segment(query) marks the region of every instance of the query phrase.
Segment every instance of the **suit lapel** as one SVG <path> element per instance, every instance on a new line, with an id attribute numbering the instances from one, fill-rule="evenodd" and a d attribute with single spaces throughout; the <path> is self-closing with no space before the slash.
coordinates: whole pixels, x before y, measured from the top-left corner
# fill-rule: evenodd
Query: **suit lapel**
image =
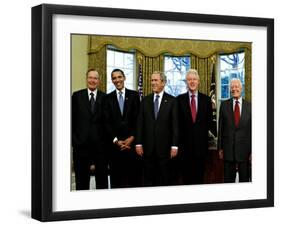
<path id="1" fill-rule="evenodd" d="M 150 112 L 152 118 L 155 119 L 154 108 L 154 93 L 153 93 L 149 96 L 147 97 L 149 98 L 148 105 L 149 111 L 147 112 Z"/>
<path id="2" fill-rule="evenodd" d="M 184 109 L 185 114 L 186 112 L 186 117 L 190 120 L 192 121 L 192 117 L 191 112 L 190 102 L 189 93 L 187 92 L 183 101 L 182 102 L 182 106 Z"/>
<path id="3" fill-rule="evenodd" d="M 247 106 L 248 107 L 244 100 L 242 98 L 242 109 L 240 117 L 240 121 L 239 122 L 238 127 L 242 124 L 245 119 L 247 110 Z"/>
<path id="4" fill-rule="evenodd" d="M 161 112 L 164 112 L 167 104 L 168 102 L 167 94 L 164 92 L 163 95 L 160 105 L 158 113 L 157 119 L 161 116 Z"/>
<path id="5" fill-rule="evenodd" d="M 119 113 L 121 116 L 121 112 L 119 106 L 118 100 L 117 97 L 118 99 L 116 92 L 116 91 L 115 89 L 112 93 L 111 98 L 112 109 L 115 109 L 118 113 L 119 111 Z"/>
<path id="6" fill-rule="evenodd" d="M 86 88 L 81 97 L 81 100 L 83 108 L 85 108 L 85 111 L 91 113 L 90 104 L 90 102 L 88 94 L 88 90 Z"/>
<path id="7" fill-rule="evenodd" d="M 202 96 L 200 92 L 198 92 L 197 101 L 197 107 L 196 120 L 195 122 L 199 120 L 201 116 L 201 115 L 203 112 L 203 101 Z"/>
<path id="8" fill-rule="evenodd" d="M 100 104 L 101 97 L 100 92 L 101 91 L 97 90 L 97 94 L 95 102 L 94 113 L 92 114 L 95 114 L 97 110 L 97 109 Z"/>
<path id="9" fill-rule="evenodd" d="M 228 108 L 229 112 L 229 115 L 231 115 L 230 120 L 231 118 L 232 124 L 235 128 L 234 112 L 233 107 L 233 98 L 231 98 L 228 103 L 229 104 Z"/>
<path id="10" fill-rule="evenodd" d="M 123 113 L 123 117 L 127 115 L 127 111 L 130 99 L 130 92 L 126 89 L 125 88 L 125 93 L 124 106 Z"/>

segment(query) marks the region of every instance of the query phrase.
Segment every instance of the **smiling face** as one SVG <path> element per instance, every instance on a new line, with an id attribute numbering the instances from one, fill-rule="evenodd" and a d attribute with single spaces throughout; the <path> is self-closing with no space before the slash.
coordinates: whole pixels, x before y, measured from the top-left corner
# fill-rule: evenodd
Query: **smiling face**
<path id="1" fill-rule="evenodd" d="M 120 71 L 115 71 L 117 72 L 112 72 L 111 76 L 112 82 L 116 88 L 118 90 L 122 90 L 124 87 L 124 82 L 126 78 L 125 77 Z"/>
<path id="2" fill-rule="evenodd" d="M 93 70 L 91 71 L 89 71 L 87 75 L 87 86 L 89 90 L 94 91 L 98 87 L 100 82 L 98 72 Z"/>
<path id="3" fill-rule="evenodd" d="M 242 91 L 242 85 L 240 81 L 241 80 L 236 79 L 234 80 L 232 80 L 231 83 L 230 88 L 232 97 L 238 99 L 241 97 Z"/>
<path id="4" fill-rule="evenodd" d="M 165 86 L 165 82 L 161 80 L 161 77 L 159 73 L 154 73 L 156 74 L 152 74 L 151 79 L 152 91 L 155 93 L 159 93 L 163 90 Z"/>
<path id="5" fill-rule="evenodd" d="M 191 72 L 190 74 L 189 72 L 186 76 L 187 85 L 188 89 L 191 93 L 195 93 L 198 89 L 199 83 L 200 83 L 198 74 Z"/>

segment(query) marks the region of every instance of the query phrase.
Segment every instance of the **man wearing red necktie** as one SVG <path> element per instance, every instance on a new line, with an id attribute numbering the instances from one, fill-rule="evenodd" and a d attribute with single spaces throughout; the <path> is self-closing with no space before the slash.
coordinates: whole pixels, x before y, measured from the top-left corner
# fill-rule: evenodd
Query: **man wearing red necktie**
<path id="1" fill-rule="evenodd" d="M 194 69 L 190 69 L 186 75 L 187 87 L 188 91 L 186 93 L 182 94 L 177 97 L 179 108 L 179 122 L 180 132 L 179 151 L 181 163 L 183 184 L 200 184 L 204 183 L 204 178 L 205 166 L 208 148 L 208 131 L 210 130 L 212 121 L 212 108 L 211 99 L 206 95 L 198 91 L 200 81 L 198 72 Z"/>
<path id="2" fill-rule="evenodd" d="M 218 147 L 219 153 L 219 158 L 224 160 L 224 182 L 235 182 L 236 176 L 236 172 L 238 169 L 239 178 L 239 182 L 247 182 L 250 180 L 251 174 L 250 176 L 249 166 L 251 159 L 251 104 L 242 98 L 242 84 L 240 80 L 235 78 L 231 80 L 230 87 L 232 98 L 221 103 L 219 117 Z"/>

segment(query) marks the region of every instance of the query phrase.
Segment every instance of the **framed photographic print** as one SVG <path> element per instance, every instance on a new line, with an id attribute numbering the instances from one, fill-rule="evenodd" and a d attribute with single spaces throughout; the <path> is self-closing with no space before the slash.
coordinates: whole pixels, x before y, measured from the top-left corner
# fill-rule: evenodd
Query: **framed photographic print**
<path id="1" fill-rule="evenodd" d="M 274 85 L 274 20 L 267 18 L 255 18 L 138 10 L 43 4 L 32 8 L 32 217 L 41 221 L 47 221 L 175 213 L 184 212 L 220 210 L 246 208 L 269 207 L 274 205 Z M 209 146 L 203 183 L 185 184 L 180 176 L 169 186 L 128 186 L 114 187 L 113 176 L 116 172 L 109 162 L 107 166 L 107 188 L 99 189 L 97 179 L 97 164 L 90 165 L 89 176 L 89 189 L 78 189 L 77 172 L 73 144 L 74 111 L 78 109 L 74 103 L 73 97 L 77 91 L 89 89 L 89 72 L 98 71 L 99 89 L 108 95 L 119 85 L 114 82 L 112 71 L 119 69 L 126 75 L 125 86 L 138 92 L 140 99 L 152 92 L 150 76 L 156 71 L 165 72 L 167 78 L 165 91 L 172 96 L 178 96 L 186 91 L 185 75 L 189 69 L 196 69 L 200 76 L 199 92 L 206 94 L 212 101 L 213 126 L 209 134 Z M 251 122 L 251 155 L 248 182 L 238 184 L 239 178 L 233 183 L 223 183 L 224 163 L 218 158 L 217 139 L 220 103 L 232 97 L 230 80 L 239 78 L 242 84 L 242 96 L 252 105 Z M 116 143 L 116 139 L 111 139 L 111 144 Z M 96 98 L 94 107 L 100 102 Z M 109 113 L 105 109 L 101 115 Z M 90 95 L 87 104 L 91 102 Z"/>

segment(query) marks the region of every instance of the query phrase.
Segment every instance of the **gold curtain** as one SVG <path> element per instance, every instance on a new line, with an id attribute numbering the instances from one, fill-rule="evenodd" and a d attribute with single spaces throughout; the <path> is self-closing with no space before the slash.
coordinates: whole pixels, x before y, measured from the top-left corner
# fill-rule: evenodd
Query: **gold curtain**
<path id="1" fill-rule="evenodd" d="M 201 58 L 206 58 L 211 56 L 216 53 L 223 51 L 225 53 L 230 53 L 234 52 L 239 49 L 244 48 L 250 48 L 252 43 L 246 42 L 238 42 L 216 41 L 192 40 L 180 39 L 158 38 L 149 38 L 118 36 L 90 35 L 89 38 L 89 53 L 93 53 L 97 52 L 106 45 L 113 45 L 119 49 L 123 51 L 128 51 L 133 49 L 137 50 L 146 56 L 152 57 L 156 57 L 163 54 L 168 53 L 177 56 L 186 55 L 184 54 L 188 53 L 192 54 Z"/>
<path id="2" fill-rule="evenodd" d="M 106 45 L 113 45 L 119 49 L 125 51 L 136 50 L 136 70 L 138 70 L 137 63 L 141 63 L 143 72 L 143 94 L 146 95 L 151 92 L 150 77 L 153 71 L 164 71 L 164 54 L 168 53 L 172 55 L 179 56 L 187 54 L 190 54 L 191 58 L 191 68 L 197 69 L 200 76 L 200 85 L 199 90 L 203 93 L 209 95 L 210 89 L 212 70 L 214 59 L 216 64 L 215 71 L 217 75 L 217 57 L 220 52 L 227 53 L 232 53 L 242 49 L 245 49 L 245 96 L 246 100 L 251 101 L 251 92 L 252 64 L 251 43 L 239 42 L 208 41 L 192 40 L 161 39 L 157 38 L 144 38 L 113 36 L 107 36 L 91 35 L 88 40 L 89 68 L 96 68 L 100 74 L 101 82 L 100 89 L 106 93 L 106 79 L 107 75 L 106 68 Z"/>
<path id="3" fill-rule="evenodd" d="M 143 92 L 144 96 L 152 92 L 151 85 L 151 81 L 150 83 L 151 78 L 151 74 L 155 71 L 163 71 L 164 69 L 164 57 L 165 56 L 161 55 L 154 57 L 150 57 L 146 56 L 140 52 L 138 51 L 136 51 L 137 62 L 142 65 L 143 79 Z"/>
<path id="4" fill-rule="evenodd" d="M 94 53 L 89 53 L 89 55 L 88 68 L 92 68 L 96 69 L 99 73 L 100 79 L 100 84 L 99 89 L 104 92 L 106 92 L 106 85 L 107 81 L 106 66 L 106 45 L 105 45 L 96 52 Z"/>
<path id="5" fill-rule="evenodd" d="M 195 69 L 197 70 L 200 77 L 200 80 L 199 91 L 207 95 L 209 95 L 210 91 L 211 79 L 212 75 L 213 65 L 215 59 L 215 55 L 205 58 L 201 58 L 192 54 L 191 55 L 191 68 Z"/>
<path id="6" fill-rule="evenodd" d="M 251 96 L 252 82 L 251 84 L 252 78 L 252 56 L 251 49 L 246 48 L 245 51 L 245 98 L 247 101 L 251 101 Z"/>

